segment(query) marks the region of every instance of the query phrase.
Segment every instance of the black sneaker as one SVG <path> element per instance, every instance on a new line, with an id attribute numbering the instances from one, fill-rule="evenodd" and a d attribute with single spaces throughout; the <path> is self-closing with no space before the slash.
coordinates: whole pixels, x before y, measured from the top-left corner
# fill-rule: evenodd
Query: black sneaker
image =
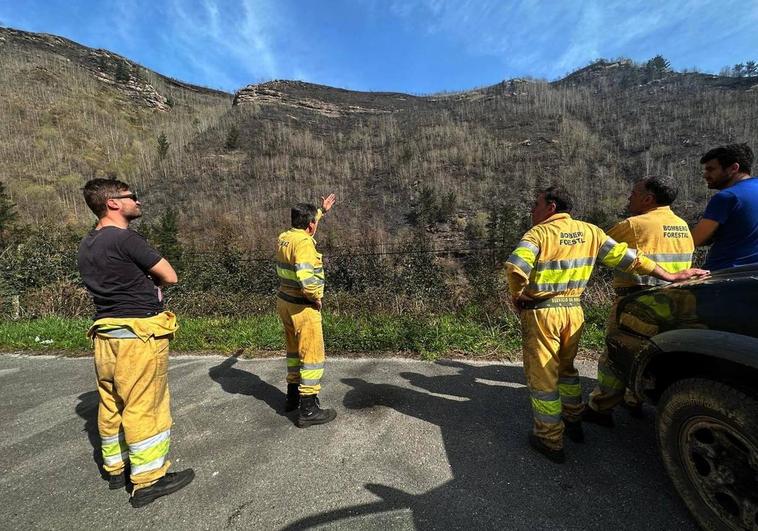
<path id="1" fill-rule="evenodd" d="M 124 470 L 120 474 L 110 475 L 108 477 L 108 485 L 110 490 L 115 490 L 124 488 L 126 485 L 126 476 Z"/>
<path id="2" fill-rule="evenodd" d="M 583 443 L 585 439 L 581 421 L 574 421 L 572 422 L 564 420 L 565 431 L 565 435 L 572 441 L 576 443 Z"/>
<path id="3" fill-rule="evenodd" d="M 615 423 L 611 412 L 604 413 L 596 411 L 589 406 L 587 406 L 582 414 L 582 421 L 591 423 L 608 428 L 614 428 Z"/>
<path id="4" fill-rule="evenodd" d="M 131 505 L 136 508 L 142 507 L 151 503 L 159 497 L 174 493 L 187 485 L 193 480 L 195 475 L 194 471 L 190 468 L 176 473 L 168 473 L 151 486 L 134 491 L 130 499 Z"/>
<path id="5" fill-rule="evenodd" d="M 565 453 L 563 449 L 556 450 L 549 447 L 538 437 L 534 433 L 530 433 L 528 440 L 531 447 L 555 463 L 561 464 L 565 462 Z"/>

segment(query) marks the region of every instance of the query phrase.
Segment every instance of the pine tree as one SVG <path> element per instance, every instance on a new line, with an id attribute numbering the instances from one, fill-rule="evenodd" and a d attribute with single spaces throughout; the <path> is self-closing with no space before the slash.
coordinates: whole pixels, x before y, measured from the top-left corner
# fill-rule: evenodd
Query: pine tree
<path id="1" fill-rule="evenodd" d="M 117 66 L 115 74 L 115 80 L 118 82 L 129 82 L 131 75 L 131 69 L 127 62 L 120 59 L 117 63 Z"/>
<path id="2" fill-rule="evenodd" d="M 239 130 L 236 126 L 232 126 L 229 131 L 226 138 L 225 145 L 226 150 L 233 150 L 238 147 L 239 135 Z"/>
<path id="3" fill-rule="evenodd" d="M 439 207 L 437 214 L 437 222 L 449 222 L 453 217 L 457 207 L 457 195 L 453 190 L 441 196 Z"/>
<path id="4" fill-rule="evenodd" d="M 745 64 L 745 75 L 749 77 L 757 76 L 758 72 L 758 64 L 754 61 L 746 61 Z"/>
<path id="5" fill-rule="evenodd" d="M 105 57 L 106 56 L 99 55 L 97 61 L 97 65 L 98 69 L 102 72 L 108 72 L 109 68 L 109 66 L 108 62 Z"/>
<path id="6" fill-rule="evenodd" d="M 13 223 L 17 219 L 17 214 L 15 210 L 15 205 L 6 191 L 4 183 L 0 181 L 0 244 L 4 244 L 6 239 L 6 235 L 10 230 Z"/>
<path id="7" fill-rule="evenodd" d="M 181 257 L 182 253 L 182 248 L 178 238 L 178 212 L 173 208 L 168 208 L 161 216 L 158 221 L 157 225 L 151 232 L 156 245 L 164 257 L 176 268 Z"/>
<path id="8" fill-rule="evenodd" d="M 649 79 L 659 79 L 671 71 L 670 64 L 662 55 L 657 55 L 649 60 L 646 65 L 646 70 L 647 70 Z"/>
<path id="9" fill-rule="evenodd" d="M 420 193 L 417 214 L 418 225 L 423 227 L 430 224 L 435 220 L 438 209 L 438 204 L 437 195 L 434 189 L 428 186 L 424 186 Z"/>
<path id="10" fill-rule="evenodd" d="M 165 134 L 166 133 L 161 133 L 157 139 L 157 152 L 158 156 L 161 160 L 165 158 L 168 152 L 170 145 Z"/>

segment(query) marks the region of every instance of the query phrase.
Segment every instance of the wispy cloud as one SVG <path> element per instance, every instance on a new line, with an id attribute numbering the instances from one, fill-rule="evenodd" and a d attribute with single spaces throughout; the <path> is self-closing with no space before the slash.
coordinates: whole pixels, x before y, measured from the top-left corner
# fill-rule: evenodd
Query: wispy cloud
<path id="1" fill-rule="evenodd" d="M 579 67 L 600 56 L 611 57 L 631 52 L 664 53 L 667 48 L 677 45 L 677 35 L 687 31 L 689 38 L 685 41 L 690 47 L 702 40 L 723 38 L 730 31 L 736 31 L 738 25 L 746 30 L 758 21 L 758 3 L 746 4 L 737 0 L 727 0 L 715 11 L 712 3 L 705 0 L 691 0 L 685 9 L 677 2 L 658 2 L 653 6 L 645 0 L 590 0 L 581 2 L 552 0 L 524 0 L 505 2 L 493 0 L 446 2 L 439 0 L 393 0 L 389 5 L 389 11 L 400 20 L 429 34 L 442 33 L 458 41 L 470 54 L 498 57 L 506 67 L 527 73 L 541 71 L 548 75 L 555 75 Z M 733 18 L 725 13 L 741 12 L 741 16 Z M 693 27 L 702 33 L 694 34 Z"/>
<path id="2" fill-rule="evenodd" d="M 758 47 L 758 2 L 721 0 L 715 8 L 712 0 L 688 0 L 685 10 L 680 2 L 639 0 L 334 0 L 325 3 L 296 0 L 33 0 L 13 3 L 0 1 L 0 19 L 12 27 L 61 34 L 90 46 L 110 49 L 168 75 L 227 90 L 273 78 L 298 79 L 342 87 L 423 92 L 465 88 L 523 75 L 554 79 L 599 58 L 626 56 L 641 61 L 661 53 L 677 68 L 697 66 L 716 73 L 722 66 L 755 58 Z"/>
<path id="3" fill-rule="evenodd" d="M 136 6 L 127 2 L 117 2 L 111 4 L 109 12 L 113 14 L 109 17 L 112 22 L 111 26 L 119 40 L 129 47 L 133 47 L 136 43 L 134 36 L 135 34 L 135 27 L 138 23 L 139 4 Z"/>
<path id="4" fill-rule="evenodd" d="M 192 5 L 182 0 L 171 0 L 168 16 L 174 51 L 195 68 L 214 81 L 210 84 L 228 89 L 234 89 L 248 83 L 280 77 L 288 77 L 293 71 L 304 72 L 296 57 L 288 56 L 285 62 L 279 58 L 287 53 L 286 44 L 291 25 L 278 11 L 275 3 L 258 0 L 237 0 L 229 3 L 216 0 L 202 0 Z"/>

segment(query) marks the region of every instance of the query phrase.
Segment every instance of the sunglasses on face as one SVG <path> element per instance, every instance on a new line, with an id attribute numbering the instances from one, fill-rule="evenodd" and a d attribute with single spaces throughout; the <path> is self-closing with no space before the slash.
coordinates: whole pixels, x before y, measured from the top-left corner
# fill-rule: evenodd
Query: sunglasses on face
<path id="1" fill-rule="evenodd" d="M 130 192 L 130 193 L 122 195 L 110 197 L 110 199 L 131 199 L 136 202 L 138 201 L 138 197 L 136 193 L 132 192 Z"/>

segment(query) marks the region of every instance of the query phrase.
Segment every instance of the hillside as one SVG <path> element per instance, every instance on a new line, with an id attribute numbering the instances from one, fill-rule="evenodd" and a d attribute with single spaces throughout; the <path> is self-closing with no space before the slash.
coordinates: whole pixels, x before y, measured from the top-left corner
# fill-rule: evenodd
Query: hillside
<path id="1" fill-rule="evenodd" d="M 0 29 L 0 181 L 6 182 L 24 222 L 37 224 L 63 220 L 71 224 L 89 223 L 78 189 L 92 175 L 117 175 L 145 194 L 148 221 L 169 204 L 179 209 L 180 239 L 201 249 L 230 244 L 243 249 L 269 248 L 270 239 L 287 223 L 288 206 L 295 201 L 312 201 L 332 190 L 341 200 L 320 238 L 335 246 L 370 238 L 376 243 L 394 244 L 419 226 L 437 240 L 453 244 L 521 230 L 534 188 L 555 180 L 575 189 L 580 214 L 604 225 L 622 212 L 630 181 L 646 173 L 671 173 L 683 183 L 679 209 L 692 220 L 707 198 L 697 159 L 709 146 L 741 140 L 758 147 L 758 80 L 672 72 L 651 80 L 642 68 L 628 61 L 600 61 L 553 83 L 518 79 L 467 92 L 423 97 L 392 93 L 363 93 L 292 81 L 276 81 L 248 86 L 232 95 L 177 82 L 104 50 L 93 50 L 54 36 Z M 157 148 L 157 136 L 164 132 L 170 147 L 162 158 Z"/>
<path id="2" fill-rule="evenodd" d="M 81 187 L 87 179 L 97 175 L 114 175 L 133 183 L 137 188 L 149 190 L 159 186 L 163 178 L 156 155 L 157 136 L 162 132 L 171 137 L 172 146 L 178 150 L 212 124 L 231 105 L 231 94 L 186 84 L 147 70 L 125 58 L 104 50 L 91 49 L 59 37 L 0 28 L 0 180 L 6 183 L 16 204 L 22 221 L 35 224 L 60 223 L 80 224 L 92 220 L 81 199 Z"/>

